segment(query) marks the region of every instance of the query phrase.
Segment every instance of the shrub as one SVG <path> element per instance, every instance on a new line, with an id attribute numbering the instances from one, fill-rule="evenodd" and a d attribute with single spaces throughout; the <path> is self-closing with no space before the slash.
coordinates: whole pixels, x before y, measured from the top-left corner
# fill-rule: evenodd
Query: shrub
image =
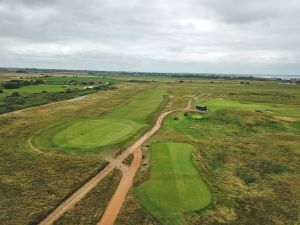
<path id="1" fill-rule="evenodd" d="M 45 82 L 41 79 L 37 79 L 33 81 L 32 84 L 36 85 L 41 84 L 43 84 Z"/>
<path id="2" fill-rule="evenodd" d="M 20 87 L 23 85 L 19 82 L 9 81 L 10 82 L 6 82 L 4 85 L 4 88 L 7 89 L 15 89 Z"/>
<path id="3" fill-rule="evenodd" d="M 19 97 L 20 95 L 20 93 L 18 92 L 13 92 L 11 95 L 11 97 Z"/>
<path id="4" fill-rule="evenodd" d="M 2 89 L 0 89 L 0 93 L 4 93 Z"/>

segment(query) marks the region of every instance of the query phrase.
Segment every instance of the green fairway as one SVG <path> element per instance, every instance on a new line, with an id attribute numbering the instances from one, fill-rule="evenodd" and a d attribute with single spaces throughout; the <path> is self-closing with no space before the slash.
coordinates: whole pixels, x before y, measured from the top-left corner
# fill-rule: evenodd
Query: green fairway
<path id="1" fill-rule="evenodd" d="M 240 101 L 236 101 L 221 99 L 217 99 L 204 101 L 198 100 L 195 102 L 198 104 L 205 104 L 209 109 L 210 110 L 214 111 L 227 108 L 228 109 L 240 110 L 253 111 L 264 111 L 271 114 L 281 116 L 299 116 L 299 106 L 296 105 L 290 106 L 285 105 L 276 103 L 271 104 L 269 103 L 258 103 L 247 101 L 242 102 Z M 284 102 L 279 102 L 282 103 Z"/>
<path id="2" fill-rule="evenodd" d="M 182 225 L 186 224 L 184 217 L 184 213 L 199 210 L 207 206 L 212 200 L 212 195 L 207 185 L 194 165 L 192 159 L 192 153 L 194 148 L 191 144 L 176 142 L 163 142 L 152 145 L 150 152 L 151 158 L 151 176 L 149 180 L 138 187 L 134 191 L 140 202 L 161 224 L 168 225 Z"/>
<path id="3" fill-rule="evenodd" d="M 165 92 L 163 89 L 157 88 L 150 88 L 142 91 L 135 95 L 105 116 L 97 118 L 77 120 L 67 124 L 61 124 L 47 130 L 34 139 L 34 144 L 40 147 L 49 149 L 53 148 L 80 152 L 81 151 L 85 152 L 91 150 L 98 150 L 96 149 L 126 143 L 140 131 L 150 125 L 149 124 L 148 118 L 157 110 L 164 98 Z"/>

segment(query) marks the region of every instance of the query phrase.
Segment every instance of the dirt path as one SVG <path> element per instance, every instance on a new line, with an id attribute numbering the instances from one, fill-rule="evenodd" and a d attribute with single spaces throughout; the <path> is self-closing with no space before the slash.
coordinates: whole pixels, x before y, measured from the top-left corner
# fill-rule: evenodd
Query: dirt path
<path id="1" fill-rule="evenodd" d="M 130 167 L 123 171 L 123 176 L 117 189 L 109 203 L 100 221 L 97 225 L 113 225 L 120 211 L 122 206 L 125 201 L 127 194 L 129 190 L 132 185 L 134 177 L 137 171 L 140 166 L 142 159 L 142 153 L 141 148 L 139 148 L 134 151 L 134 158 L 130 166 Z"/>
<path id="2" fill-rule="evenodd" d="M 130 166 L 128 170 L 120 170 L 123 172 L 123 176 L 117 189 L 109 203 L 101 219 L 97 225 L 113 225 L 118 215 L 125 200 L 129 190 L 132 186 L 133 180 L 137 171 L 140 166 L 142 160 L 142 156 L 141 145 L 153 135 L 156 131 L 160 129 L 163 119 L 168 115 L 173 112 L 178 111 L 183 111 L 181 110 L 175 110 L 162 113 L 157 120 L 155 126 L 137 141 L 132 147 L 135 148 L 134 153 L 134 157 L 133 161 Z M 192 104 L 192 100 L 189 100 L 185 109 L 182 110 L 189 110 Z M 126 156 L 124 159 L 128 156 L 128 152 L 124 152 Z"/>
<path id="3" fill-rule="evenodd" d="M 128 191 L 132 185 L 132 181 L 139 166 L 139 154 L 141 154 L 141 147 L 143 143 L 151 137 L 154 133 L 160 129 L 163 119 L 168 115 L 174 112 L 178 111 L 182 111 L 189 110 L 193 100 L 189 100 L 187 105 L 185 109 L 174 110 L 162 113 L 158 118 L 154 126 L 140 138 L 132 145 L 130 146 L 119 155 L 115 158 L 111 160 L 108 166 L 107 166 L 68 198 L 48 215 L 44 220 L 39 223 L 39 225 L 50 225 L 67 211 L 84 197 L 90 191 L 104 178 L 114 169 L 117 168 L 123 172 L 123 176 L 119 185 L 104 214 L 104 215 L 98 225 L 104 225 L 113 224 L 118 215 L 121 208 L 126 197 Z M 131 153 L 134 153 L 134 159 L 131 165 L 126 170 L 126 166 L 122 163 Z"/>

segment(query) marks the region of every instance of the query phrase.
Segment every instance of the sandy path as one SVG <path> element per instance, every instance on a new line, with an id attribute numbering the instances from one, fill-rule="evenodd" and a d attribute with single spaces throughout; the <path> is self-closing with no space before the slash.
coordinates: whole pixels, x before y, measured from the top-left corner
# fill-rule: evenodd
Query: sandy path
<path id="1" fill-rule="evenodd" d="M 185 109 L 174 110 L 162 113 L 158 118 L 154 126 L 140 138 L 132 145 L 130 146 L 119 155 L 115 158 L 111 160 L 108 166 L 107 166 L 68 198 L 48 215 L 44 220 L 39 223 L 39 225 L 50 225 L 67 211 L 84 197 L 90 191 L 104 178 L 110 173 L 113 169 L 118 168 L 124 173 L 124 180 L 123 176 L 120 183 L 114 196 L 118 196 L 117 199 L 125 199 L 128 191 L 132 185 L 132 181 L 138 168 L 139 168 L 138 159 L 136 154 L 142 154 L 140 153 L 135 153 L 133 162 L 138 164 L 129 167 L 127 172 L 126 166 L 122 163 L 128 156 L 136 151 L 141 152 L 141 147 L 143 143 L 151 137 L 154 133 L 160 129 L 163 119 L 168 115 L 174 112 L 179 111 L 183 111 L 188 110 L 191 106 L 192 100 L 189 100 L 187 105 Z M 113 224 L 122 206 L 124 201 L 118 202 L 114 207 L 110 206 L 111 204 L 115 204 L 116 200 L 111 199 L 115 203 L 111 203 L 110 201 L 109 206 L 104 213 L 111 216 L 115 215 L 115 218 L 110 218 L 109 220 L 103 217 L 103 219 L 98 224 L 104 225 L 109 224 Z M 122 183 L 122 185 L 119 189 L 119 187 Z M 110 220 L 113 223 L 109 223 Z M 104 221 L 108 221 L 107 223 Z"/>
<path id="2" fill-rule="evenodd" d="M 137 171 L 140 166 L 142 159 L 142 153 L 141 148 L 139 148 L 134 151 L 134 158 L 130 166 L 127 170 L 121 171 L 123 172 L 123 176 L 117 189 L 109 203 L 100 221 L 97 225 L 113 225 L 120 211 L 122 206 L 125 201 L 127 194 L 129 190 L 132 185 L 134 177 Z"/>
<path id="3" fill-rule="evenodd" d="M 160 129 L 162 123 L 164 118 L 171 113 L 177 111 L 183 111 L 181 110 L 174 110 L 165 112 L 160 115 L 155 124 L 154 127 L 143 136 L 134 144 L 130 147 L 133 147 L 124 152 L 124 156 L 126 155 L 125 159 L 128 155 L 128 151 L 132 151 L 132 149 L 135 149 L 133 153 L 134 153 L 134 158 L 128 170 L 122 170 L 123 176 L 117 189 L 109 203 L 101 219 L 97 225 L 113 225 L 118 215 L 125 200 L 129 190 L 132 186 L 133 180 L 137 171 L 140 166 L 142 160 L 142 156 L 141 145 L 153 135 L 156 131 Z M 187 106 L 184 110 L 189 110 L 191 107 L 193 101 L 189 100 Z M 123 158 L 123 154 L 119 157 Z M 122 160 L 121 164 L 124 161 Z"/>

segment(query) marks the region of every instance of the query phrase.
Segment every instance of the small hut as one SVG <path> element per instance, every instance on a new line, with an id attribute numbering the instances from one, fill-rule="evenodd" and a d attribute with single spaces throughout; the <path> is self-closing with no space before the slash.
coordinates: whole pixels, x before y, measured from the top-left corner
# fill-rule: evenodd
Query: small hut
<path id="1" fill-rule="evenodd" d="M 196 108 L 198 110 L 205 112 L 208 110 L 206 106 L 202 105 L 197 105 Z"/>

